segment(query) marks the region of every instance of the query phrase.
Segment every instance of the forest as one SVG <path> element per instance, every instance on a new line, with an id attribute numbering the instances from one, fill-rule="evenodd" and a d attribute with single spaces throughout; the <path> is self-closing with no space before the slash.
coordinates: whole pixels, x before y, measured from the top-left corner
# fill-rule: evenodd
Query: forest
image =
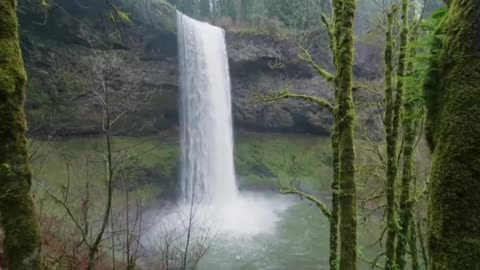
<path id="1" fill-rule="evenodd" d="M 0 270 L 249 270 L 480 270 L 480 0 L 0 0 Z"/>

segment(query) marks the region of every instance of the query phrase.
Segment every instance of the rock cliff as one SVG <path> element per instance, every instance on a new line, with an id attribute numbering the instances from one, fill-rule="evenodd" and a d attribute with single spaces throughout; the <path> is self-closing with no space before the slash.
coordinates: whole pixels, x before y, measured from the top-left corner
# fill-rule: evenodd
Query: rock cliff
<path id="1" fill-rule="evenodd" d="M 175 32 L 175 10 L 160 2 L 139 1 L 130 11 L 133 24 L 124 24 L 109 13 L 109 7 L 92 0 L 72 1 L 66 0 L 58 1 L 46 11 L 30 7 L 29 0 L 23 0 L 21 12 L 22 42 L 25 61 L 30 80 L 28 92 L 27 109 L 31 132 L 40 135 L 76 135 L 95 134 L 101 131 L 103 115 L 98 93 L 107 89 L 111 95 L 111 103 L 121 118 L 115 125 L 115 133 L 121 135 L 149 135 L 175 128 L 178 122 L 178 87 L 177 44 Z M 291 40 L 253 32 L 227 31 L 226 35 L 232 83 L 233 116 L 236 128 L 256 131 L 295 132 L 305 132 L 325 135 L 329 133 L 333 121 L 329 113 L 310 104 L 296 101 L 286 101 L 274 104 L 261 104 L 256 101 L 256 96 L 263 95 L 288 87 L 291 91 L 318 95 L 333 101 L 333 93 L 306 63 L 299 61 L 295 45 Z M 372 108 L 360 110 L 359 120 L 367 124 L 367 128 L 372 137 L 379 138 L 381 133 L 378 110 Z M 366 61 L 369 53 L 375 55 L 373 48 L 358 48 L 362 53 L 354 72 L 359 76 L 371 78 L 378 74 L 378 68 L 372 68 Z M 317 61 L 324 66 L 329 66 L 329 54 L 316 54 Z M 367 94 L 357 93 L 357 100 L 370 100 Z"/>

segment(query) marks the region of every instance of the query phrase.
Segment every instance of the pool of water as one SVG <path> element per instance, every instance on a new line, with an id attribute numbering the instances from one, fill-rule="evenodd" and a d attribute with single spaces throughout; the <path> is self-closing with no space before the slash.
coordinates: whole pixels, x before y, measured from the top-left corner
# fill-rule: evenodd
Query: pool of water
<path id="1" fill-rule="evenodd" d="M 192 212 L 194 215 L 188 257 L 193 258 L 208 246 L 208 251 L 203 255 L 196 269 L 201 270 L 293 270 L 328 269 L 329 243 L 329 223 L 319 208 L 306 200 L 302 200 L 296 196 L 256 192 L 240 193 L 240 198 L 236 203 L 218 208 L 203 205 L 195 206 Z M 162 258 L 168 257 L 171 265 L 181 265 L 187 232 L 185 228 L 188 224 L 189 205 L 178 205 L 173 208 L 163 210 L 155 215 L 158 219 L 154 222 L 145 246 L 155 247 L 155 243 L 148 241 L 160 239 L 161 248 L 155 253 L 151 253 L 155 259 L 161 259 L 155 265 L 166 262 Z M 359 257 L 372 258 L 379 252 L 378 247 L 368 247 L 381 234 L 378 225 L 373 219 L 368 226 L 360 224 L 358 237 L 359 249 Z M 179 252 L 164 253 L 166 240 L 170 241 L 170 251 L 175 247 Z M 370 269 L 370 267 L 359 258 L 360 269 Z"/>
<path id="2" fill-rule="evenodd" d="M 318 208 L 307 201 L 298 199 L 293 200 L 292 196 L 283 196 L 285 200 L 289 200 L 293 202 L 288 208 L 278 213 L 278 219 L 273 230 L 255 235 L 236 235 L 224 233 L 218 235 L 214 243 L 201 261 L 198 269 L 203 270 L 289 270 L 296 269 L 309 270 L 328 269 L 329 239 L 329 223 Z M 377 226 L 369 226 L 368 230 L 363 226 L 359 227 L 359 241 L 360 245 L 366 246 L 375 240 L 379 230 Z M 374 248 L 361 248 L 363 256 L 371 258 L 379 251 Z M 360 261 L 361 269 L 369 269 L 366 264 Z M 245 215 L 245 219 L 250 218 Z"/>

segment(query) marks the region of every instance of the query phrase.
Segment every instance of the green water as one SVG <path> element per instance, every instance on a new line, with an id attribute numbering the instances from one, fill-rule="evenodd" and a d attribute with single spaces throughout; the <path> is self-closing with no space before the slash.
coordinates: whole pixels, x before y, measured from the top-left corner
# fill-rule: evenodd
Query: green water
<path id="1" fill-rule="evenodd" d="M 294 204 L 280 215 L 280 219 L 276 225 L 276 230 L 268 234 L 262 234 L 251 237 L 220 236 L 202 260 L 199 267 L 200 270 L 292 270 L 296 269 L 307 270 L 328 269 L 329 239 L 329 223 L 317 207 L 305 201 L 296 200 Z M 377 225 L 365 226 L 359 225 L 359 240 L 360 246 L 366 246 L 374 241 L 379 230 Z M 378 250 L 374 248 L 361 248 L 361 253 L 368 258 L 374 257 Z M 367 265 L 360 260 L 361 269 L 370 269 Z"/>

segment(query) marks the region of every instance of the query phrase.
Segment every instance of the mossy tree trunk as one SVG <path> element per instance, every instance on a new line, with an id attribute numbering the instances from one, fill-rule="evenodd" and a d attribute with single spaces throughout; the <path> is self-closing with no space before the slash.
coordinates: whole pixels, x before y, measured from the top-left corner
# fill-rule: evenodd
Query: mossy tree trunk
<path id="1" fill-rule="evenodd" d="M 353 55 L 354 41 L 353 28 L 356 6 L 356 0 L 343 0 L 341 12 L 336 13 L 341 17 L 341 22 L 337 25 L 340 38 L 337 42 L 337 78 L 338 82 L 337 115 L 339 154 L 340 168 L 339 172 L 340 184 L 339 209 L 340 213 L 339 229 L 340 235 L 340 270 L 357 270 L 357 232 L 356 209 L 355 155 L 354 142 L 354 120 L 355 114 L 352 94 L 353 68 Z"/>
<path id="2" fill-rule="evenodd" d="M 332 139 L 333 171 L 333 180 L 331 185 L 332 193 L 332 204 L 330 224 L 330 254 L 329 258 L 330 270 L 334 270 L 338 269 L 338 234 L 339 212 L 339 187 L 340 183 L 339 178 L 340 167 L 339 158 L 338 133 L 337 125 L 335 123 L 335 127 L 333 129 L 332 136 L 331 141 Z M 336 115 L 334 118 L 336 119 Z"/>
<path id="3" fill-rule="evenodd" d="M 411 191 L 412 181 L 415 176 L 414 174 L 415 162 L 415 141 L 417 137 L 416 128 L 417 130 L 417 121 L 412 121 L 414 110 L 413 104 L 405 104 L 404 128 L 403 131 L 404 135 L 403 142 L 403 165 L 401 183 L 401 191 L 399 205 L 399 222 L 400 230 L 397 236 L 397 241 L 395 261 L 396 261 L 399 270 L 404 270 L 406 263 L 406 253 L 407 245 L 409 240 L 410 234 L 416 234 L 415 228 L 410 228 L 411 223 L 414 200 L 411 196 Z"/>
<path id="4" fill-rule="evenodd" d="M 407 89 L 411 92 L 406 91 L 405 86 L 405 81 L 408 76 L 412 76 L 413 64 L 408 51 L 411 55 L 414 50 L 409 48 L 411 39 L 409 31 L 409 0 L 402 0 L 402 22 L 400 38 L 400 47 L 397 89 L 397 106 L 404 106 L 403 115 L 400 108 L 395 108 L 395 117 L 402 118 L 403 134 L 403 166 L 401 182 L 401 192 L 399 200 L 399 227 L 400 231 L 396 234 L 397 242 L 395 249 L 395 257 L 394 264 L 389 267 L 396 267 L 400 270 L 404 269 L 406 265 L 406 260 L 405 256 L 408 242 L 410 222 L 412 214 L 410 192 L 413 175 L 414 154 L 416 134 L 415 104 L 412 98 L 410 98 L 410 94 L 413 94 L 414 89 Z M 398 126 L 396 131 L 393 135 L 398 139 Z M 393 223 L 392 229 L 396 229 L 396 222 Z M 409 95 L 409 97 L 404 100 L 403 95 Z M 396 123 L 394 118 L 394 128 Z M 395 207 L 396 205 L 390 206 Z"/>
<path id="5" fill-rule="evenodd" d="M 429 235 L 428 239 L 430 260 L 429 270 L 447 270 L 480 269 L 480 125 L 480 0 L 452 0 L 446 20 L 440 25 L 438 37 L 441 53 L 432 57 L 439 57 L 432 60 L 433 65 L 438 62 L 438 69 L 432 70 L 425 88 L 428 101 L 429 132 L 433 153 L 433 164 L 431 176 L 429 199 Z"/>
<path id="6" fill-rule="evenodd" d="M 416 225 L 414 220 L 412 220 L 410 224 L 410 231 L 408 241 L 409 248 L 411 256 L 411 260 L 412 270 L 420 270 L 419 253 L 417 243 L 417 242 Z"/>
<path id="7" fill-rule="evenodd" d="M 395 14 L 393 8 L 387 15 L 386 47 L 385 52 L 385 105 L 386 103 L 385 119 L 387 163 L 385 192 L 386 196 L 386 204 L 387 234 L 385 250 L 386 259 L 385 262 L 385 269 L 392 270 L 394 263 L 395 243 L 396 233 L 395 204 L 395 194 L 394 190 L 395 186 L 396 170 L 396 140 L 393 135 L 393 129 L 394 99 L 393 94 L 394 90 L 393 81 L 393 66 L 394 68 L 393 53 L 394 44 L 393 37 L 393 26 Z"/>
<path id="8" fill-rule="evenodd" d="M 19 42 L 17 15 L 17 0 L 1 0 L 0 5 L 0 217 L 0 223 L 5 235 L 4 249 L 8 260 L 9 270 L 31 270 L 40 269 L 41 254 L 40 247 L 41 242 L 39 226 L 32 197 L 30 193 L 31 183 L 31 172 L 27 147 L 26 130 L 27 130 L 23 106 L 25 94 L 24 90 L 26 78 Z"/>
<path id="9" fill-rule="evenodd" d="M 331 270 L 337 270 L 339 265 L 338 256 L 339 212 L 340 180 L 339 140 L 338 108 L 336 108 L 333 113 L 335 124 L 332 131 L 332 150 L 333 160 L 332 164 L 333 170 L 333 178 L 331 186 L 332 192 L 332 206 L 330 224 L 330 251 L 329 262 Z M 343 0 L 333 1 L 333 22 L 334 24 L 333 29 L 326 29 L 329 31 L 330 47 L 334 65 L 336 70 L 338 70 L 339 51 L 337 50 L 341 32 L 341 14 L 343 6 Z M 338 104 L 338 98 L 339 80 L 338 73 L 335 76 L 333 85 L 335 94 L 336 103 Z"/>
<path id="10" fill-rule="evenodd" d="M 323 213 L 330 219 L 330 252 L 329 261 L 330 269 L 351 270 L 357 270 L 357 248 L 356 199 L 355 166 L 354 133 L 354 109 L 352 93 L 353 71 L 353 49 L 354 45 L 353 34 L 353 25 L 356 6 L 356 0 L 333 0 L 333 20 L 329 21 L 326 17 L 322 15 L 322 20 L 328 32 L 330 46 L 336 71 L 335 75 L 330 74 L 327 70 L 317 65 L 309 51 L 299 46 L 301 53 L 300 59 L 310 64 L 327 82 L 332 83 L 335 93 L 336 104 L 335 106 L 325 99 L 313 96 L 292 93 L 287 89 L 272 96 L 260 99 L 264 102 L 269 102 L 287 99 L 296 99 L 311 102 L 327 110 L 333 114 L 335 123 L 332 133 L 333 164 L 332 207 L 331 211 L 321 202 L 312 196 L 290 187 L 285 188 L 282 193 L 287 194 L 299 194 L 314 202 L 321 208 Z M 338 256 L 338 242 L 340 242 L 340 256 Z"/>

